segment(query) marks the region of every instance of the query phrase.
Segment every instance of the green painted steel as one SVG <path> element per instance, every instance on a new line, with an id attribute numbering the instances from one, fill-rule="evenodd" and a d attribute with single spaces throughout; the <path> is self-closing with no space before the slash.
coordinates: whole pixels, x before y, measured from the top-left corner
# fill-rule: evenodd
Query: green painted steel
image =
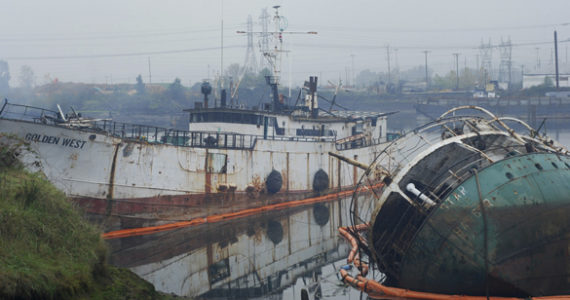
<path id="1" fill-rule="evenodd" d="M 481 200 L 475 174 L 466 180 L 453 191 L 427 218 L 400 261 L 400 272 L 396 284 L 404 288 L 433 292 L 484 295 L 488 285 L 491 295 L 525 296 L 529 295 L 538 296 L 548 294 L 566 294 L 570 292 L 570 192 L 570 157 L 546 153 L 536 153 L 504 159 L 478 171 Z M 485 276 L 485 237 L 487 242 L 489 276 Z M 487 221 L 487 231 L 485 235 L 483 211 Z M 481 210 L 480 200 L 486 208 Z"/>

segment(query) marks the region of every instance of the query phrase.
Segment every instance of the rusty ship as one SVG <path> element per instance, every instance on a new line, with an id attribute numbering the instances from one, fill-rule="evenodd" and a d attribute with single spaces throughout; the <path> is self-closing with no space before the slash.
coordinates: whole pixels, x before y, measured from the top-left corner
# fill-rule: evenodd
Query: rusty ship
<path id="1" fill-rule="evenodd" d="M 348 261 L 358 267 L 358 274 L 350 273 L 348 268 L 339 270 L 344 281 L 368 293 L 372 298 L 417 299 L 449 299 L 463 295 L 470 299 L 484 299 L 490 297 L 548 297 L 570 294 L 570 156 L 566 148 L 535 130 L 520 120 L 508 117 L 498 117 L 481 107 L 465 106 L 449 110 L 436 120 L 410 132 L 387 147 L 373 160 L 361 182 L 364 186 L 371 176 L 384 182 L 383 190 L 368 196 L 373 198 L 372 205 L 364 209 L 370 211 L 370 219 L 353 214 L 352 225 L 339 230 L 352 246 Z M 372 276 L 366 275 L 373 266 L 380 272 Z"/>
<path id="2" fill-rule="evenodd" d="M 100 119 L 88 119 L 73 111 L 65 114 L 60 107 L 53 110 L 10 103 L 6 100 L 0 108 L 0 132 L 4 144 L 17 144 L 16 139 L 28 144 L 21 149 L 20 158 L 30 170 L 39 171 L 78 204 L 94 222 L 103 224 L 106 231 L 149 226 L 278 203 L 309 198 L 340 190 L 352 190 L 361 171 L 342 164 L 340 160 L 328 156 L 327 152 L 338 151 L 351 158 L 368 161 L 374 157 L 375 151 L 388 141 L 386 113 L 341 111 L 319 109 L 317 90 L 317 77 L 311 77 L 302 89 L 295 105 L 286 105 L 278 91 L 283 37 L 284 32 L 278 26 L 281 17 L 276 8 L 274 19 L 276 23 L 275 48 L 264 54 L 274 72 L 266 78 L 272 92 L 269 102 L 251 109 L 226 105 L 224 89 L 220 91 L 220 105 L 209 106 L 208 97 L 213 88 L 205 81 L 201 87 L 205 99 L 194 108 L 186 110 L 189 118 L 188 130 L 176 130 L 151 126 L 129 124 Z"/>
<path id="3" fill-rule="evenodd" d="M 328 151 L 339 151 L 348 156 L 364 160 L 372 159 L 376 149 L 387 141 L 386 114 L 365 112 L 322 113 L 304 106 L 266 110 L 251 110 L 226 107 L 199 108 L 188 110 L 190 121 L 188 131 L 174 130 L 149 126 L 127 124 L 104 120 L 87 119 L 76 115 L 5 102 L 0 109 L 0 130 L 4 144 L 20 140 L 28 144 L 19 158 L 32 170 L 40 171 L 84 209 L 93 220 L 99 223 L 109 222 L 108 229 L 151 225 L 152 220 L 176 220 L 186 216 L 198 216 L 213 212 L 242 209 L 259 205 L 302 199 L 340 189 L 351 189 L 361 171 L 344 172 L 340 161 L 327 155 Z"/>

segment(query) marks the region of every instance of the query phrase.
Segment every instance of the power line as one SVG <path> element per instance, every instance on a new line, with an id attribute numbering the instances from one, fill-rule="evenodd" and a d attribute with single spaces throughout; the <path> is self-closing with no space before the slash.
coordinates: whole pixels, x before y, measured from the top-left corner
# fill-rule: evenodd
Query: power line
<path id="1" fill-rule="evenodd" d="M 197 48 L 172 50 L 141 52 L 119 53 L 84 55 L 40 56 L 20 56 L 6 57 L 3 59 L 16 60 L 43 60 L 66 59 L 98 58 L 115 57 L 140 56 L 156 55 L 184 53 L 215 50 L 219 50 L 219 47 L 205 47 L 203 48 Z M 325 44 L 321 43 L 315 44 L 302 44 L 296 43 L 295 47 L 316 48 L 347 48 L 352 49 L 356 48 L 373 50 L 386 48 L 386 46 L 372 45 L 362 45 L 330 44 Z M 398 50 L 423 50 L 427 49 L 432 50 L 463 50 L 467 49 L 474 50 L 478 50 L 480 47 L 466 46 L 461 46 L 433 46 L 429 47 L 423 46 L 399 46 Z M 537 46 L 535 45 L 551 44 L 551 41 L 547 42 L 538 42 L 516 43 L 512 43 L 510 47 Z M 224 48 L 244 48 L 244 45 L 231 45 L 229 46 L 224 46 Z M 498 48 L 502 45 L 487 45 L 488 48 Z M 566 43 L 570 42 L 570 39 L 566 39 L 558 42 L 559 43 Z"/>
<path id="2" fill-rule="evenodd" d="M 321 43 L 311 44 L 295 43 L 295 47 L 305 47 L 312 48 L 310 47 L 323 48 L 339 48 L 352 49 L 356 48 L 361 49 L 368 49 L 373 50 L 386 48 L 386 46 L 376 45 L 359 45 L 353 44 L 349 45 L 345 44 L 325 44 Z M 478 50 L 479 46 L 456 45 L 438 46 L 424 46 L 419 45 L 417 46 L 398 46 L 397 48 L 400 50 L 420 50 L 424 49 L 435 50 L 453 50 L 455 49 Z M 550 41 L 543 42 L 512 43 L 511 47 L 520 47 L 540 45 L 547 44 L 549 45 L 553 43 Z M 499 44 L 495 45 L 490 45 L 487 47 L 494 48 L 499 48 L 502 46 Z M 570 38 L 562 41 L 559 41 L 559 43 L 566 43 L 570 42 Z"/>
<path id="3" fill-rule="evenodd" d="M 398 29 L 394 28 L 374 29 L 360 27 L 330 26 L 318 26 L 318 30 L 322 32 L 327 29 L 337 31 L 351 31 L 383 33 L 421 33 L 432 32 L 436 33 L 457 32 L 480 31 L 514 30 L 524 30 L 540 28 L 550 28 L 560 26 L 566 26 L 570 25 L 569 21 L 564 23 L 540 24 L 521 26 L 505 26 L 483 27 L 446 28 L 436 28 L 432 29 L 420 28 L 402 28 Z M 299 24 L 296 26 L 304 26 Z"/>
<path id="4" fill-rule="evenodd" d="M 22 56 L 6 57 L 5 60 L 43 60 L 66 59 L 72 59 L 95 58 L 122 57 L 135 56 L 141 56 L 156 55 L 169 54 L 184 53 L 206 51 L 215 50 L 219 50 L 219 47 L 206 47 L 204 48 L 196 48 L 188 49 L 172 50 L 160 51 L 140 52 L 122 53 L 108 54 L 81 55 L 59 56 Z M 231 46 L 224 46 L 224 48 L 244 48 L 243 45 L 233 45 Z"/>
<path id="5" fill-rule="evenodd" d="M 6 42 L 7 41 L 57 41 L 80 40 L 87 40 L 110 39 L 119 39 L 130 38 L 151 37 L 156 36 L 177 35 L 195 33 L 199 33 L 216 32 L 220 30 L 220 27 L 214 28 L 213 27 L 206 29 L 187 30 L 171 31 L 159 32 L 151 33 L 145 32 L 129 34 L 106 35 L 82 36 L 63 37 L 59 36 L 45 37 L 46 36 L 38 37 L 0 37 L 0 41 Z M 239 28 L 236 24 L 235 26 L 226 26 L 226 28 Z"/>

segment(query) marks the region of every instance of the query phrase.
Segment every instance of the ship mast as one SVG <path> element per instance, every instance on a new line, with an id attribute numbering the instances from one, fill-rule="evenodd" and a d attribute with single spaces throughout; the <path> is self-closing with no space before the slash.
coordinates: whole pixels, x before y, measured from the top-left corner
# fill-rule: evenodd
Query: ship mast
<path id="1" fill-rule="evenodd" d="M 267 84 L 271 87 L 272 93 L 272 110 L 276 112 L 280 111 L 282 105 L 279 100 L 278 91 L 278 86 L 280 81 L 281 73 L 282 53 L 289 51 L 283 49 L 283 34 L 318 34 L 315 31 L 303 32 L 285 31 L 287 24 L 287 19 L 279 14 L 279 10 L 280 6 L 272 6 L 275 10 L 275 14 L 273 18 L 274 28 L 274 32 L 252 32 L 256 34 L 265 34 L 269 33 L 273 36 L 274 44 L 273 49 L 262 50 L 262 54 L 268 62 L 272 70 L 272 74 L 265 76 Z M 251 33 L 246 31 L 237 31 L 238 34 Z"/>

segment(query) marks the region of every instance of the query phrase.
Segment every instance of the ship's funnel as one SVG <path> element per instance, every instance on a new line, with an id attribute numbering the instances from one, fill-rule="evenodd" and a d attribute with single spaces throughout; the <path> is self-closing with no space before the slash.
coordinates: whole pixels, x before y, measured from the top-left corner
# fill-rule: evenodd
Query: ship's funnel
<path id="1" fill-rule="evenodd" d="M 201 91 L 204 96 L 204 108 L 208 108 L 208 95 L 211 93 L 212 89 L 212 88 L 209 82 L 205 81 L 204 81 L 201 86 Z"/>

